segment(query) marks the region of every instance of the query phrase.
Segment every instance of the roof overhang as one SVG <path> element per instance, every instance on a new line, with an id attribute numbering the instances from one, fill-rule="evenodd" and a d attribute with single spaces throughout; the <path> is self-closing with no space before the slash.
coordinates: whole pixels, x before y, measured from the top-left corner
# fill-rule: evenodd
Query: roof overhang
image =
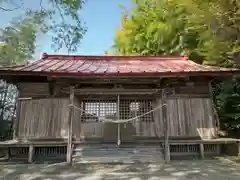
<path id="1" fill-rule="evenodd" d="M 50 76 L 58 78 L 62 77 L 67 78 L 65 77 L 81 78 L 88 77 L 99 78 L 103 77 L 104 78 L 108 78 L 129 77 L 178 77 L 199 76 L 211 76 L 215 77 L 228 76 L 240 77 L 240 70 L 230 71 L 218 71 L 220 72 L 214 71 L 205 71 L 183 72 L 185 71 L 177 72 L 170 72 L 172 71 L 166 72 L 159 72 L 150 73 L 152 72 L 136 73 L 131 72 L 129 73 L 103 73 L 105 74 L 99 73 L 83 73 L 79 72 L 75 73 L 67 72 L 37 72 L 21 71 L 1 70 L 0 71 L 0 77 L 15 76 Z"/>

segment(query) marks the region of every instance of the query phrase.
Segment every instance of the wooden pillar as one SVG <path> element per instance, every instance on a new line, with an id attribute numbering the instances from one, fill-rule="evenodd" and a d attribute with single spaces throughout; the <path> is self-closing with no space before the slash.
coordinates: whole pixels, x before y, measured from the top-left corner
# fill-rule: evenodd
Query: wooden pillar
<path id="1" fill-rule="evenodd" d="M 34 146 L 35 145 L 31 144 L 29 146 L 28 161 L 30 163 L 32 163 L 33 159 L 34 151 Z"/>
<path id="2" fill-rule="evenodd" d="M 119 147 L 121 143 L 121 139 L 120 136 L 121 138 L 120 126 L 121 128 L 120 123 L 117 123 L 117 144 Z M 120 96 L 118 93 L 117 98 L 117 120 L 121 119 L 120 118 L 120 111 L 119 113 L 120 109 Z"/>
<path id="3" fill-rule="evenodd" d="M 69 164 L 73 163 L 72 162 L 72 136 L 73 132 L 72 131 L 73 127 L 72 126 L 73 116 L 74 106 L 73 108 L 74 102 L 74 87 L 70 87 L 70 101 L 68 121 L 68 138 L 67 153 L 66 157 L 68 165 Z"/>
<path id="4" fill-rule="evenodd" d="M 238 150 L 237 155 L 240 156 L 240 139 L 237 143 L 237 146 Z"/>
<path id="5" fill-rule="evenodd" d="M 200 156 L 203 160 L 204 158 L 204 144 L 199 144 L 200 148 Z"/>
<path id="6" fill-rule="evenodd" d="M 15 103 L 16 109 L 16 118 L 13 125 L 13 139 L 17 139 L 17 138 L 19 134 L 19 126 L 20 116 L 21 106 L 21 102 L 18 98 L 20 93 L 19 90 L 19 89 L 17 86 L 18 92 L 18 93 L 16 97 L 16 103 L 15 101 L 16 105 Z"/>
<path id="7" fill-rule="evenodd" d="M 166 163 L 170 162 L 170 154 L 169 139 L 169 130 L 167 117 L 167 113 L 166 98 L 164 88 L 162 91 L 162 105 L 163 103 L 162 112 L 163 116 L 164 128 L 164 154 Z"/>
<path id="8" fill-rule="evenodd" d="M 214 103 L 213 92 L 211 81 L 208 83 L 208 84 L 210 99 L 211 99 L 212 107 L 213 118 L 215 118 L 216 125 L 215 123 L 216 127 L 217 125 L 216 130 L 216 135 L 219 135 L 220 125 L 220 123 L 217 111 L 216 110 Z"/>

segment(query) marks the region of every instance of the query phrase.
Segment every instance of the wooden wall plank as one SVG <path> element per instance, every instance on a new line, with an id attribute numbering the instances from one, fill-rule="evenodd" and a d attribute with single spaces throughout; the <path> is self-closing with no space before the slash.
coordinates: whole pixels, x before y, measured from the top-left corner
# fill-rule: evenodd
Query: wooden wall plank
<path id="1" fill-rule="evenodd" d="M 167 108 L 169 127 L 169 132 L 170 136 L 196 137 L 198 136 L 202 138 L 208 138 L 206 139 L 212 138 L 216 136 L 215 126 L 213 117 L 213 113 L 211 110 L 211 100 L 208 98 L 186 98 L 182 99 L 178 98 L 179 99 L 169 99 L 167 100 L 167 104 L 168 108 Z"/>
<path id="2" fill-rule="evenodd" d="M 18 97 L 37 97 L 46 96 L 50 95 L 49 88 L 49 87 L 48 83 L 19 83 L 18 85 L 20 94 L 19 94 L 20 96 Z"/>
<path id="3" fill-rule="evenodd" d="M 67 138 L 67 122 L 68 114 L 67 116 L 69 100 L 66 98 L 59 98 L 61 99 L 53 98 L 48 99 L 26 100 L 20 100 L 21 106 L 20 116 L 19 123 L 19 131 L 17 135 L 18 138 Z"/>

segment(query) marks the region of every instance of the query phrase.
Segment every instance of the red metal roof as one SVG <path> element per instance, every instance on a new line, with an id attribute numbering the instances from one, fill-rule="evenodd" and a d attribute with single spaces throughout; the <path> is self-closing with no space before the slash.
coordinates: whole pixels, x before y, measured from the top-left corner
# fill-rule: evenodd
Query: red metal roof
<path id="1" fill-rule="evenodd" d="M 181 73 L 185 74 L 206 73 L 210 73 L 212 74 L 221 72 L 240 72 L 240 70 L 236 69 L 224 68 L 216 67 L 212 66 L 200 65 L 189 60 L 185 57 L 170 57 L 148 56 L 78 56 L 56 55 L 50 55 L 44 54 L 40 60 L 34 61 L 30 64 L 12 67 L 4 70 L 5 71 L 9 71 L 17 73 L 31 73 L 46 74 L 44 73 L 65 76 L 69 75 L 80 76 L 89 76 L 114 75 L 118 76 L 119 75 L 142 75 L 160 75 L 168 75 L 173 76 Z"/>

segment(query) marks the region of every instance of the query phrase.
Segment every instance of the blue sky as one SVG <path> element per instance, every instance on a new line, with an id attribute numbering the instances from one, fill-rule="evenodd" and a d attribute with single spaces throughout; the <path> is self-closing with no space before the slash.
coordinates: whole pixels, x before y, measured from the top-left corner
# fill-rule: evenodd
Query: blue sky
<path id="1" fill-rule="evenodd" d="M 88 30 L 83 39 L 80 47 L 78 51 L 73 54 L 88 55 L 103 55 L 104 51 L 108 50 L 113 43 L 116 30 L 121 26 L 121 22 L 122 10 L 119 6 L 120 4 L 129 9 L 131 8 L 131 0 L 87 0 L 86 4 L 81 12 L 81 17 L 85 23 Z M 45 35 L 38 38 L 36 56 L 39 57 L 44 51 L 50 54 L 55 53 L 51 47 L 51 35 Z M 15 11 L 14 14 L 4 13 L 0 16 L 7 18 L 1 19 L 0 26 L 2 27 L 10 22 L 11 18 L 19 14 L 21 12 Z M 34 0 L 24 0 L 30 7 L 35 7 Z M 60 54 L 65 54 L 68 52 L 63 49 L 56 53 Z"/>

